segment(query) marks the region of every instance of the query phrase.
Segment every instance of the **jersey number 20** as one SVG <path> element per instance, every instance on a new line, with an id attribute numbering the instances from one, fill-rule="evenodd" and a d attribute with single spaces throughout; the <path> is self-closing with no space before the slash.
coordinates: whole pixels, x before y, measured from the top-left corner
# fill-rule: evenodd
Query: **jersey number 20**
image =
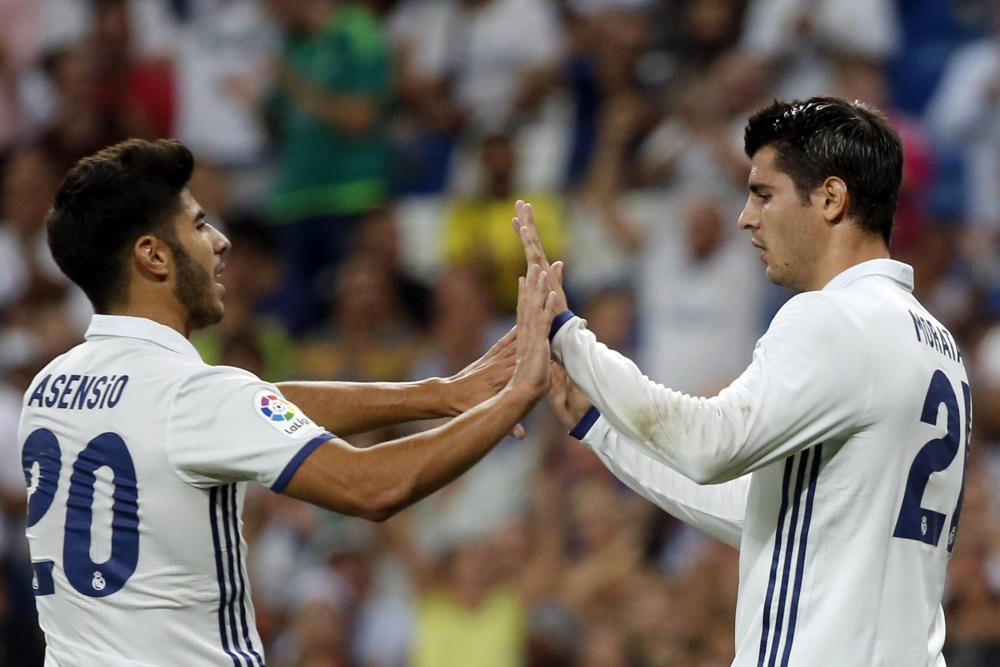
<path id="1" fill-rule="evenodd" d="M 117 592 L 134 573 L 138 562 L 139 546 L 137 481 L 133 461 L 123 439 L 116 433 L 107 432 L 93 438 L 80 453 L 72 468 L 66 510 L 63 549 L 63 564 L 66 577 L 75 590 L 88 597 L 103 597 Z M 27 524 L 29 528 L 42 519 L 50 509 L 57 489 L 61 470 L 61 451 L 58 439 L 49 429 L 40 428 L 29 434 L 22 451 L 22 462 L 27 484 L 31 486 L 33 467 L 38 464 L 38 474 L 34 489 L 28 499 Z M 105 562 L 97 563 L 90 559 L 94 496 L 97 483 L 96 470 L 106 466 L 113 472 L 113 494 L 110 556 Z M 51 574 L 53 562 L 35 562 L 35 588 L 38 595 L 51 594 L 52 590 Z"/>
<path id="2" fill-rule="evenodd" d="M 933 473 L 940 472 L 949 467 L 959 451 L 962 428 L 957 398 L 950 382 L 944 373 L 938 369 L 933 376 L 923 406 L 921 421 L 931 425 L 937 425 L 940 406 L 945 405 L 947 433 L 942 437 L 928 441 L 920 450 L 914 460 L 909 471 L 902 504 L 893 533 L 894 537 L 916 540 L 934 546 L 938 545 L 946 518 L 945 514 L 922 507 L 922 499 L 930 477 Z M 965 490 L 964 463 L 961 487 L 948 530 L 947 548 L 950 553 L 954 546 Z M 964 431 L 966 462 L 971 432 L 971 396 L 969 384 L 962 382 L 965 418 Z"/>

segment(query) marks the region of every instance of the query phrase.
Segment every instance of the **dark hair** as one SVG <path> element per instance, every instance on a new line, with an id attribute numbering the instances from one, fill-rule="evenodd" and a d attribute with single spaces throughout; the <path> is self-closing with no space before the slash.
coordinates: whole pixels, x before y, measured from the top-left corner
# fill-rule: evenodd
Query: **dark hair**
<path id="1" fill-rule="evenodd" d="M 127 278 L 127 258 L 136 239 L 145 234 L 158 233 L 169 243 L 176 243 L 175 231 L 168 222 L 180 207 L 180 194 L 191 178 L 194 162 L 191 152 L 177 140 L 149 141 L 130 139 L 82 159 L 70 170 L 60 186 L 46 221 L 49 247 L 59 268 L 85 292 L 97 312 L 106 312 L 113 303 L 122 296 Z"/>
<path id="2" fill-rule="evenodd" d="M 748 121 L 744 134 L 744 149 L 750 159 L 762 148 L 770 146 L 776 150 L 775 166 L 790 177 L 802 202 L 808 203 L 810 193 L 828 177 L 834 176 L 844 180 L 849 192 L 847 213 L 856 218 L 861 228 L 881 235 L 889 245 L 898 194 L 902 179 L 903 151 L 901 140 L 883 114 L 862 104 L 831 97 L 814 97 L 804 101 L 776 101 L 755 113 Z"/>

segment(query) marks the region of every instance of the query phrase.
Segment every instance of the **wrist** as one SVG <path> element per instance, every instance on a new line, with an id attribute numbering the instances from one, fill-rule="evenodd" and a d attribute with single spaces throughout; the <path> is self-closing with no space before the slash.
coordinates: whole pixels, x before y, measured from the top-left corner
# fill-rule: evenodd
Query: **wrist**
<path id="1" fill-rule="evenodd" d="M 512 405 L 517 407 L 520 412 L 525 412 L 541 399 L 542 394 L 531 387 L 518 384 L 509 384 L 500 392 L 501 400 Z"/>
<path id="2" fill-rule="evenodd" d="M 420 382 L 424 387 L 424 394 L 430 398 L 427 411 L 436 417 L 450 417 L 460 414 L 462 410 L 458 403 L 457 382 L 454 375 L 446 378 L 436 377 L 428 378 Z"/>

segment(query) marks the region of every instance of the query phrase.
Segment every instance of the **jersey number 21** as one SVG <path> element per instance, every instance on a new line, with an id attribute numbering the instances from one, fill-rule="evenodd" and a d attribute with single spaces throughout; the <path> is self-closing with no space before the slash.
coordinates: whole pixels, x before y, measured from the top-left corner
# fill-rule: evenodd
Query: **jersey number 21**
<path id="1" fill-rule="evenodd" d="M 910 468 L 902 503 L 893 534 L 894 537 L 916 540 L 937 547 L 947 515 L 922 507 L 922 499 L 930 477 L 933 473 L 940 472 L 948 468 L 958 453 L 963 429 L 957 397 L 951 383 L 943 372 L 939 370 L 934 373 L 927 392 L 920 420 L 929 425 L 937 425 L 940 406 L 945 405 L 947 433 L 942 437 L 928 441 L 918 452 Z M 950 553 L 954 547 L 965 491 L 965 473 L 964 462 L 961 487 L 948 529 L 947 548 Z M 969 384 L 963 382 L 962 387 L 965 419 L 964 427 L 965 455 L 964 459 L 967 464 L 971 430 L 971 396 Z"/>

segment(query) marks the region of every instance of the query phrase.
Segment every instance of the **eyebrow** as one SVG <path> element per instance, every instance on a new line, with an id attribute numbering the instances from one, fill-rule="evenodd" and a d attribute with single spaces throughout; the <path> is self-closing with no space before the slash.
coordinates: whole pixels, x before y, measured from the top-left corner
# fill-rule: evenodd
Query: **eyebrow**
<path id="1" fill-rule="evenodd" d="M 771 186 L 762 183 L 755 182 L 748 184 L 748 189 L 754 194 L 758 196 L 764 194 L 772 189 Z"/>
<path id="2" fill-rule="evenodd" d="M 193 221 L 195 223 L 201 222 L 207 218 L 205 211 L 201 209 L 199 209 Z"/>

